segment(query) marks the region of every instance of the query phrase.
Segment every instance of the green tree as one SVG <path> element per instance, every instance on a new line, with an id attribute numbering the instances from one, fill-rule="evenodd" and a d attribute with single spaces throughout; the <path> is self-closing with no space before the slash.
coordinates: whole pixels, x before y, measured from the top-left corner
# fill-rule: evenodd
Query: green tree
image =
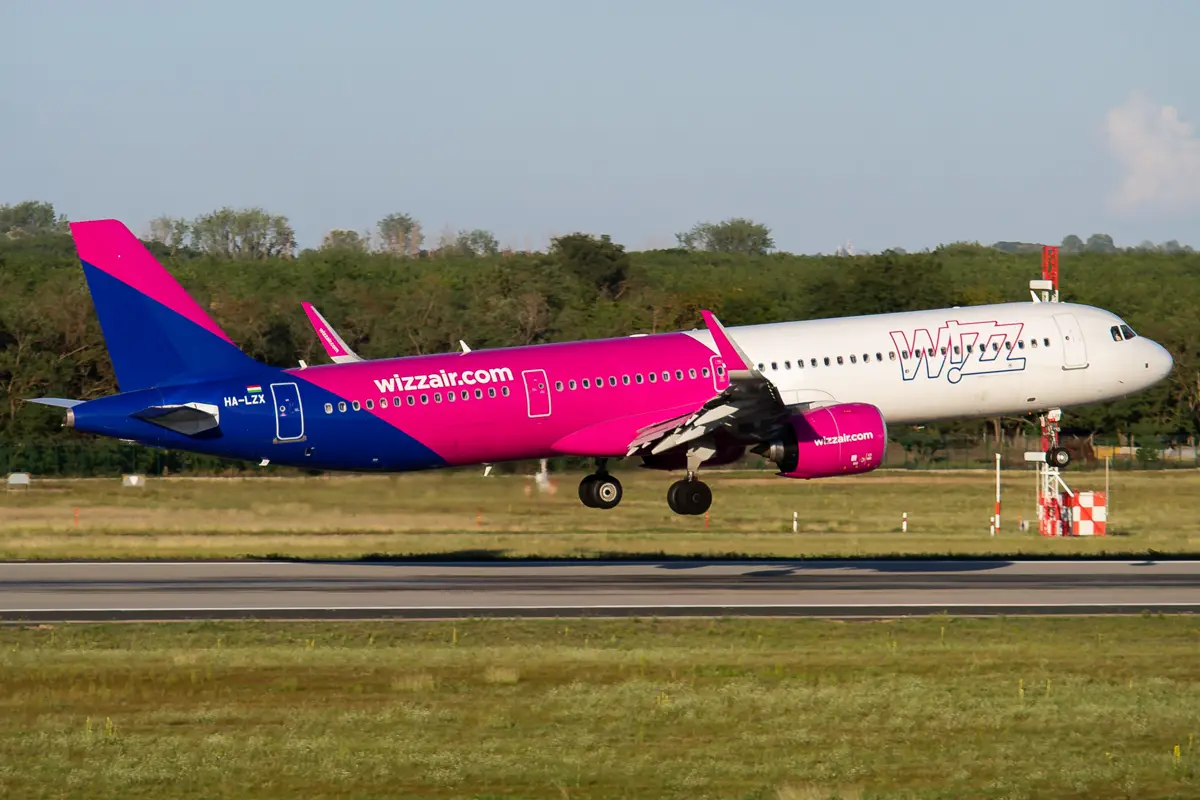
<path id="1" fill-rule="evenodd" d="M 53 204 L 39 201 L 26 201 L 21 203 L 0 205 L 0 234 L 10 238 L 68 232 L 68 221 L 65 215 L 56 214 Z"/>
<path id="2" fill-rule="evenodd" d="M 289 258 L 293 256 L 296 244 L 294 231 L 286 217 L 271 214 L 260 208 L 253 208 L 238 210 L 228 207 L 223 208 L 197 217 L 191 226 L 192 244 L 201 251 L 219 257 L 241 260 L 262 260 L 276 257 Z"/>
<path id="3" fill-rule="evenodd" d="M 342 229 L 333 229 L 328 232 L 323 239 L 321 248 L 325 250 L 340 250 L 366 253 L 369 249 L 369 234 L 364 235 L 352 230 Z"/>
<path id="4" fill-rule="evenodd" d="M 697 223 L 690 231 L 676 234 L 679 245 L 686 250 L 755 255 L 765 254 L 775 246 L 769 227 L 745 218 L 736 217 L 717 223 L 705 222 Z"/>
<path id="5" fill-rule="evenodd" d="M 1085 246 L 1086 250 L 1090 252 L 1108 253 L 1115 252 L 1117 249 L 1111 236 L 1107 234 L 1097 234 L 1090 235 Z"/>
<path id="6" fill-rule="evenodd" d="M 1085 248 L 1085 244 L 1079 236 L 1072 234 L 1063 238 L 1060 247 L 1060 252 L 1070 254 L 1083 252 Z"/>
<path id="7" fill-rule="evenodd" d="M 401 213 L 392 213 L 378 221 L 377 226 L 382 252 L 397 256 L 416 257 L 420 252 L 424 239 L 420 223 L 409 214 Z"/>
<path id="8" fill-rule="evenodd" d="M 608 234 L 598 237 L 585 233 L 574 233 L 552 239 L 550 255 L 585 284 L 594 287 L 596 291 L 614 298 L 620 297 L 628 277 L 631 261 L 629 254 L 625 252 L 624 246 L 613 242 Z"/>

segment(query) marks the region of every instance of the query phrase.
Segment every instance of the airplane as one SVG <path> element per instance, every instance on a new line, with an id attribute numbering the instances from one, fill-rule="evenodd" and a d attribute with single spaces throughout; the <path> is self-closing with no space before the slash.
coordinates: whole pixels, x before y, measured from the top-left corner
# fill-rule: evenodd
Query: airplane
<path id="1" fill-rule="evenodd" d="M 1164 379 L 1174 366 L 1168 350 L 1136 333 L 1117 315 L 1088 305 L 1037 301 L 754 325 L 726 329 L 710 311 L 701 311 L 705 329 L 592 340 L 479 350 L 399 358 L 361 359 L 307 303 L 306 310 L 334 364 L 273 367 L 248 357 L 120 221 L 94 220 L 69 225 L 118 382 L 119 393 L 90 400 L 36 398 L 31 401 L 65 408 L 65 425 L 83 432 L 163 448 L 325 471 L 401 472 L 562 456 L 593 458 L 597 468 L 578 485 L 583 506 L 611 510 L 623 499 L 622 483 L 606 469 L 611 460 L 641 457 L 643 467 L 686 473 L 667 490 L 667 504 L 676 514 L 701 515 L 711 507 L 712 491 L 698 477 L 702 467 L 732 463 L 751 451 L 773 462 L 782 478 L 807 479 L 866 473 L 882 465 L 889 426 L 1028 413 L 1114 399 L 1144 390 Z M 1070 460 L 1063 449 L 1046 457 L 1061 467 Z"/>

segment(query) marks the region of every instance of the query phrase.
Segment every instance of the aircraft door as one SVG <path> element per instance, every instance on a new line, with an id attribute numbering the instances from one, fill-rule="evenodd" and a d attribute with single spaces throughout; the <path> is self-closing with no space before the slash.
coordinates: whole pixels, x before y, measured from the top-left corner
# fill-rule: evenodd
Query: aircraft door
<path id="1" fill-rule="evenodd" d="M 1071 313 L 1058 313 L 1053 317 L 1062 338 L 1063 346 L 1064 369 L 1081 369 L 1089 367 L 1086 347 L 1081 328 L 1075 315 Z"/>
<path id="2" fill-rule="evenodd" d="M 273 400 L 276 425 L 276 443 L 300 440 L 304 438 L 304 424 L 302 406 L 297 383 L 275 383 L 270 386 Z"/>
<path id="3" fill-rule="evenodd" d="M 727 368 L 722 357 L 713 355 L 710 359 L 711 376 L 713 381 L 714 390 L 719 393 L 723 391 L 728 387 L 730 382 Z"/>
<path id="4" fill-rule="evenodd" d="M 551 412 L 551 397 L 549 383 L 545 370 L 539 369 L 523 370 L 522 375 L 526 391 L 528 416 L 532 418 L 545 417 L 549 416 Z"/>

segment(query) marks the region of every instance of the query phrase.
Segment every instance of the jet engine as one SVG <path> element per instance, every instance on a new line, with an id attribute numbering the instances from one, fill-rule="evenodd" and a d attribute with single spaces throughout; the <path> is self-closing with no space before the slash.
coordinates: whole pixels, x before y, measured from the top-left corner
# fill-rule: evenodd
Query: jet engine
<path id="1" fill-rule="evenodd" d="M 846 403 L 813 409 L 790 417 L 782 433 L 754 448 L 754 452 L 775 462 L 782 477 L 808 479 L 869 472 L 882 464 L 887 442 L 886 423 L 879 409 L 869 404 Z"/>

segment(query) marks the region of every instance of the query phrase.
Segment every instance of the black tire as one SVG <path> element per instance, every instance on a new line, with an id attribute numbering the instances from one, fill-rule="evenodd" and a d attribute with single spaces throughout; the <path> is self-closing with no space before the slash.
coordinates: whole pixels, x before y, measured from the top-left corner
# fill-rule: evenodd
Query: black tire
<path id="1" fill-rule="evenodd" d="M 680 480 L 671 484 L 668 489 L 667 496 L 667 502 L 669 507 L 674 513 L 682 515 L 686 513 L 680 501 L 680 490 L 687 481 Z"/>
<path id="2" fill-rule="evenodd" d="M 589 474 L 582 479 L 579 485 L 579 497 L 584 506 L 591 508 L 596 508 L 597 501 L 594 489 L 596 484 L 600 477 L 595 474 Z"/>
<path id="3" fill-rule="evenodd" d="M 610 509 L 616 507 L 621 501 L 623 494 L 623 489 L 619 481 L 611 475 L 591 476 L 597 479 L 589 486 L 593 503 L 592 507 L 603 509 Z"/>
<path id="4" fill-rule="evenodd" d="M 704 513 L 710 508 L 712 500 L 711 491 L 707 485 L 698 480 L 681 480 L 672 484 L 668 491 L 668 504 L 673 512 L 682 515 L 699 515 Z"/>

